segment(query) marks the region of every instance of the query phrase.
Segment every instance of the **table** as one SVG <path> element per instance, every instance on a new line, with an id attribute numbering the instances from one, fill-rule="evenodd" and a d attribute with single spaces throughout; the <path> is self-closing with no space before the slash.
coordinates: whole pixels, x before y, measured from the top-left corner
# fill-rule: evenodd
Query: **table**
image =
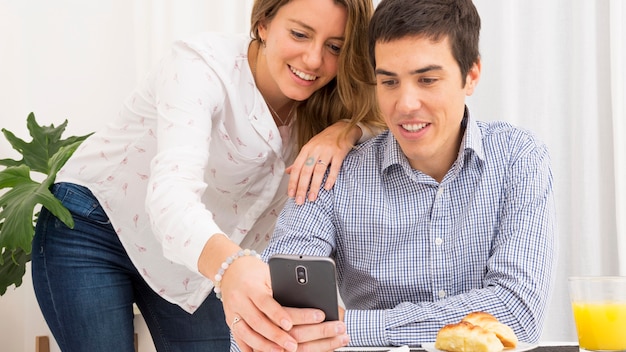
<path id="1" fill-rule="evenodd" d="M 532 350 L 532 351 L 537 352 L 578 352 L 580 348 L 576 345 L 566 345 L 564 346 L 540 346 L 537 348 Z"/>
<path id="2" fill-rule="evenodd" d="M 558 343 L 542 343 L 536 348 L 529 351 L 530 352 L 579 352 L 579 348 L 577 343 L 560 342 Z M 346 347 L 335 351 L 338 352 L 387 352 L 389 348 L 381 347 Z M 420 352 L 425 350 L 418 348 L 411 348 L 410 351 L 413 352 Z"/>

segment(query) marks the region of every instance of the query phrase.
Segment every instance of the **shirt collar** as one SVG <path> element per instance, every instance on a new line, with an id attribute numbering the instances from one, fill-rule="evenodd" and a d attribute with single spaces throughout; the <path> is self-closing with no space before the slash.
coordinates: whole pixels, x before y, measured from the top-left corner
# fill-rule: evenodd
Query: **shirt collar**
<path id="1" fill-rule="evenodd" d="M 473 151 L 480 160 L 484 161 L 485 157 L 482 140 L 482 133 L 476 121 L 472 119 L 469 110 L 466 105 L 463 119 L 461 122 L 461 128 L 465 130 L 460 146 L 457 159 L 457 163 L 463 163 L 465 155 Z M 384 156 L 382 165 L 384 170 L 393 165 L 399 165 L 406 168 L 411 169 L 407 159 L 400 147 L 397 141 L 391 132 L 387 129 L 385 138 L 386 150 Z"/>
<path id="2" fill-rule="evenodd" d="M 461 123 L 461 125 L 465 130 L 463 138 L 460 146 L 459 153 L 459 157 L 469 152 L 469 151 L 473 151 L 480 160 L 485 161 L 485 155 L 482 138 L 482 133 L 478 125 L 477 121 L 472 118 L 468 108 L 466 105 L 464 117 Z"/>

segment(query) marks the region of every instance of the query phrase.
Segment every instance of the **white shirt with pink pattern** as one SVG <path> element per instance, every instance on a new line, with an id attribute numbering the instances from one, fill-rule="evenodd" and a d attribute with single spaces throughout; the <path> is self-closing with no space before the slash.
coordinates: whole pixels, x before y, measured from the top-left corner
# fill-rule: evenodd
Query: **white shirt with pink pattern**
<path id="1" fill-rule="evenodd" d="M 282 137 L 255 83 L 247 61 L 249 36 L 203 33 L 188 40 L 176 42 L 172 51 L 129 97 L 116 120 L 86 140 L 58 174 L 57 182 L 70 182 L 89 187 L 104 208 L 129 256 L 148 284 L 165 299 L 180 306 L 188 312 L 193 312 L 212 290 L 212 282 L 198 273 L 197 262 L 206 241 L 215 233 L 224 233 L 241 246 L 259 251 L 266 247 L 277 217 L 287 198 L 287 177 L 284 170 L 293 160 L 287 132 Z"/>

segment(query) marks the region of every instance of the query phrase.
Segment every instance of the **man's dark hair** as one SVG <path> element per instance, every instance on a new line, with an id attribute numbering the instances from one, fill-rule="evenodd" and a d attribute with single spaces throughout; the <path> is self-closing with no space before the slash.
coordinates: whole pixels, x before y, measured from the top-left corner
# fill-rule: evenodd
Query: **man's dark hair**
<path id="1" fill-rule="evenodd" d="M 375 53 L 375 46 L 377 42 L 388 42 L 408 37 L 424 37 L 436 41 L 448 38 L 451 46 L 452 53 L 460 68 L 463 84 L 470 68 L 479 58 L 479 35 L 481 23 L 479 14 L 471 0 L 382 0 L 377 6 L 369 26 L 369 54 L 372 65 L 376 69 Z"/>

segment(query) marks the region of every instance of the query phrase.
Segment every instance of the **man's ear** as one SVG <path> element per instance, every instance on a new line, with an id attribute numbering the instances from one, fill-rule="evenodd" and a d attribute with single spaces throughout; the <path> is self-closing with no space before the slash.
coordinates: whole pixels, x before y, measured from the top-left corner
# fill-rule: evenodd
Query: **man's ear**
<path id="1" fill-rule="evenodd" d="M 478 83 L 480 78 L 482 63 L 479 57 L 467 73 L 466 80 L 465 88 L 467 97 L 473 94 L 474 90 Z"/>

